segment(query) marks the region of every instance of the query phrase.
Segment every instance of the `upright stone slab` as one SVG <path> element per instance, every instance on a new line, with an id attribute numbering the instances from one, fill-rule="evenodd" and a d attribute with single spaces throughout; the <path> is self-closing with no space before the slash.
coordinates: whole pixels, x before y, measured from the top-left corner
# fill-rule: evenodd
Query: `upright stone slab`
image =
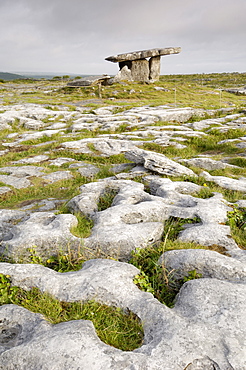
<path id="1" fill-rule="evenodd" d="M 153 81 L 157 81 L 159 80 L 160 72 L 160 61 L 161 57 L 159 56 L 155 56 L 157 57 L 151 57 L 149 60 L 149 80 Z"/>
<path id="2" fill-rule="evenodd" d="M 147 60 L 145 59 L 142 59 L 138 60 L 132 61 L 131 74 L 133 80 L 136 81 L 145 82 L 149 80 L 149 64 Z"/>

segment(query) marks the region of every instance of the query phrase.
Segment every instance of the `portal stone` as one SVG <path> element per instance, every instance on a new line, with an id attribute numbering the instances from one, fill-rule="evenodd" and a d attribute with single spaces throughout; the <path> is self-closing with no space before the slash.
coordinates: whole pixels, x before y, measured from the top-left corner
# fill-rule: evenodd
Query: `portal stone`
<path id="1" fill-rule="evenodd" d="M 138 60 L 132 61 L 132 65 L 131 70 L 132 79 L 135 81 L 145 82 L 149 80 L 149 64 L 147 60 L 145 59 L 142 59 Z"/>
<path id="2" fill-rule="evenodd" d="M 149 61 L 149 79 L 152 81 L 157 81 L 159 80 L 160 72 L 160 61 L 161 57 L 159 56 L 155 57 L 151 57 Z"/>

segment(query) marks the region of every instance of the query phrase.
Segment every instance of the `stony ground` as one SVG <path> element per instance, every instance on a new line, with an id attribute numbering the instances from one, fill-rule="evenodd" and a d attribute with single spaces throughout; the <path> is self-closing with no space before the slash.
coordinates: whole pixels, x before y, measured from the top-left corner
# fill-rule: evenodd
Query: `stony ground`
<path id="1" fill-rule="evenodd" d="M 78 320 L 51 326 L 40 316 L 18 306 L 4 305 L 0 307 L 0 369 L 191 369 L 246 369 L 246 327 L 244 318 L 246 301 L 245 230 L 241 227 L 239 240 L 228 223 L 228 212 L 243 219 L 246 207 L 245 133 L 246 125 L 246 98 L 225 93 L 210 87 L 193 86 L 191 94 L 203 94 L 204 102 L 208 93 L 217 99 L 214 106 L 183 102 L 179 104 L 179 95 L 175 95 L 175 102 L 169 101 L 174 92 L 162 81 L 156 86 L 147 86 L 146 94 L 159 94 L 155 104 L 146 104 L 145 100 L 137 100 L 137 93 L 143 95 L 145 86 L 115 86 L 104 90 L 108 97 L 97 99 L 97 89 L 93 88 L 80 96 L 69 95 L 64 84 L 2 84 L 0 115 L 1 145 L 0 150 L 0 194 L 2 202 L 0 212 L 0 251 L 3 260 L 12 259 L 15 263 L 0 262 L 0 273 L 10 275 L 13 283 L 26 289 L 34 286 L 64 301 L 96 299 L 100 302 L 131 310 L 139 316 L 144 326 L 144 343 L 139 349 L 127 352 L 108 346 L 99 340 L 91 322 Z M 194 220 L 185 224 L 177 237 L 180 242 L 194 242 L 202 248 L 171 250 L 161 255 L 159 262 L 180 277 L 188 276 L 189 271 L 196 270 L 203 278 L 189 281 L 181 288 L 173 308 L 168 308 L 147 292 L 140 291 L 132 280 L 139 270 L 129 263 L 132 251 L 165 241 L 165 223 L 171 218 Z M 71 250 L 75 253 L 81 252 L 87 261 L 78 272 L 59 273 L 41 265 L 28 263 L 35 257 L 46 259 L 59 252 L 66 253 Z M 78 228 L 81 216 L 91 221 L 91 230 L 85 234 Z M 111 195 L 111 202 L 103 209 L 99 207 L 100 198 Z"/>

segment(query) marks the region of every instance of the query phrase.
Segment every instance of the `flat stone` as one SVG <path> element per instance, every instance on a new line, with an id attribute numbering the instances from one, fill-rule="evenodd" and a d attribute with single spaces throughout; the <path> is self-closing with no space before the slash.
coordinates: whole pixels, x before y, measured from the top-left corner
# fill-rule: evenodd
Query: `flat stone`
<path id="1" fill-rule="evenodd" d="M 73 81 L 68 83 L 67 86 L 71 87 L 84 86 L 89 86 L 97 84 L 107 84 L 111 77 L 108 75 L 104 75 L 100 76 L 92 76 L 86 77 L 79 79 Z"/>
<path id="2" fill-rule="evenodd" d="M 28 129 L 34 130 L 38 130 L 46 126 L 47 124 L 42 121 L 39 120 L 29 119 L 24 123 L 24 127 Z"/>
<path id="3" fill-rule="evenodd" d="M 61 145 L 62 148 L 72 150 L 76 153 L 87 153 L 95 155 L 100 155 L 96 152 L 99 152 L 103 156 L 107 157 L 113 155 L 119 154 L 128 150 L 134 148 L 136 143 L 125 140 L 120 140 L 106 139 L 97 138 L 93 139 L 83 139 L 75 141 L 63 142 Z M 89 148 L 88 144 L 92 144 L 94 148 L 94 151 Z"/>
<path id="4" fill-rule="evenodd" d="M 12 186 L 17 189 L 26 188 L 30 186 L 32 186 L 32 184 L 28 179 L 24 177 L 25 178 L 20 178 L 16 176 L 8 175 L 0 175 L 0 181 L 5 184 Z"/>
<path id="5" fill-rule="evenodd" d="M 234 88 L 227 89 L 224 91 L 238 95 L 246 95 L 246 86 L 242 87 Z"/>
<path id="6" fill-rule="evenodd" d="M 36 156 L 31 157 L 27 158 L 24 158 L 20 160 L 16 161 L 11 162 L 14 164 L 26 164 L 39 163 L 45 161 L 49 159 L 49 156 L 45 155 L 38 155 Z"/>
<path id="7" fill-rule="evenodd" d="M 65 164 L 72 162 L 73 162 L 76 160 L 72 158 L 68 158 L 60 157 L 49 161 L 49 165 L 51 165 L 55 166 L 60 167 Z"/>
<path id="8" fill-rule="evenodd" d="M 230 232 L 230 227 L 226 225 L 212 224 L 207 223 L 202 225 L 194 225 L 186 229 L 179 234 L 178 239 L 183 242 L 193 242 L 197 243 L 201 245 L 210 246 L 216 245 L 224 247 L 227 250 L 236 249 L 238 248 L 236 242 L 232 238 Z"/>
<path id="9" fill-rule="evenodd" d="M 151 49 L 126 53 L 116 55 L 105 58 L 105 60 L 113 62 L 132 61 L 143 59 L 151 57 L 164 56 L 164 55 L 177 54 L 181 52 L 181 48 L 179 47 L 172 47 L 170 48 L 161 48 Z"/>
<path id="10" fill-rule="evenodd" d="M 111 168 L 111 171 L 117 174 L 118 173 L 120 173 L 124 171 L 127 171 L 133 168 L 134 166 L 134 164 L 130 163 L 124 163 L 116 165 Z"/>
<path id="11" fill-rule="evenodd" d="M 2 172 L 6 173 L 10 175 L 13 175 L 20 178 L 31 176 L 40 176 L 44 174 L 44 168 L 42 167 L 33 166 L 29 165 L 31 166 L 16 166 L 2 167 L 0 168 L 0 172 Z"/>
<path id="12" fill-rule="evenodd" d="M 47 175 L 41 177 L 49 183 L 52 183 L 63 180 L 72 179 L 73 177 L 73 176 L 70 171 L 58 171 L 51 173 Z"/>
<path id="13" fill-rule="evenodd" d="M 0 195 L 2 195 L 7 193 L 11 191 L 12 191 L 12 189 L 8 187 L 4 186 L 0 186 Z"/>
<path id="14" fill-rule="evenodd" d="M 198 157 L 199 158 L 183 159 L 180 162 L 185 164 L 193 166 L 204 169 L 208 171 L 216 170 L 220 169 L 224 169 L 227 167 L 231 167 L 231 165 L 229 165 L 220 161 L 214 160 L 210 158 L 206 158 Z"/>
<path id="15" fill-rule="evenodd" d="M 189 271 L 195 270 L 205 278 L 213 278 L 232 282 L 245 283 L 246 281 L 246 270 L 245 263 L 235 258 L 226 256 L 214 251 L 199 249 L 191 249 L 187 250 L 175 250 L 164 253 L 159 259 L 159 263 L 165 263 L 166 268 L 171 271 L 174 270 L 177 278 L 181 279 L 185 276 L 188 276 Z M 246 256 L 246 252 L 242 250 L 242 253 Z"/>
<path id="16" fill-rule="evenodd" d="M 199 175 L 202 176 L 208 181 L 210 181 L 214 182 L 223 188 L 224 188 L 237 191 L 246 192 L 246 180 L 245 178 L 235 179 L 223 176 L 212 176 L 208 173 L 204 171 Z"/>

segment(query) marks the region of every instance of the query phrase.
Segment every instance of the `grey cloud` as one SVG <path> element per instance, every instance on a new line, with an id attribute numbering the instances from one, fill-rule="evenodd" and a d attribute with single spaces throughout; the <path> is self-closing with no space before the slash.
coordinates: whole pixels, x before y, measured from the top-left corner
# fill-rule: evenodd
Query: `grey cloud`
<path id="1" fill-rule="evenodd" d="M 164 59 L 165 71 L 184 73 L 192 72 L 192 65 L 195 73 L 199 68 L 203 73 L 203 68 L 213 68 L 213 60 L 215 71 L 225 68 L 229 70 L 243 70 L 243 58 L 245 61 L 245 28 L 246 0 L 240 0 L 177 0 L 78 0 L 0 0 L 0 30 L 1 34 L 0 45 L 1 50 L 0 61 L 0 70 L 31 70 L 56 70 L 79 73 L 117 73 L 117 67 L 111 63 L 105 62 L 104 58 L 112 54 L 155 47 L 181 46 L 183 51 L 179 56 L 171 56 Z"/>

